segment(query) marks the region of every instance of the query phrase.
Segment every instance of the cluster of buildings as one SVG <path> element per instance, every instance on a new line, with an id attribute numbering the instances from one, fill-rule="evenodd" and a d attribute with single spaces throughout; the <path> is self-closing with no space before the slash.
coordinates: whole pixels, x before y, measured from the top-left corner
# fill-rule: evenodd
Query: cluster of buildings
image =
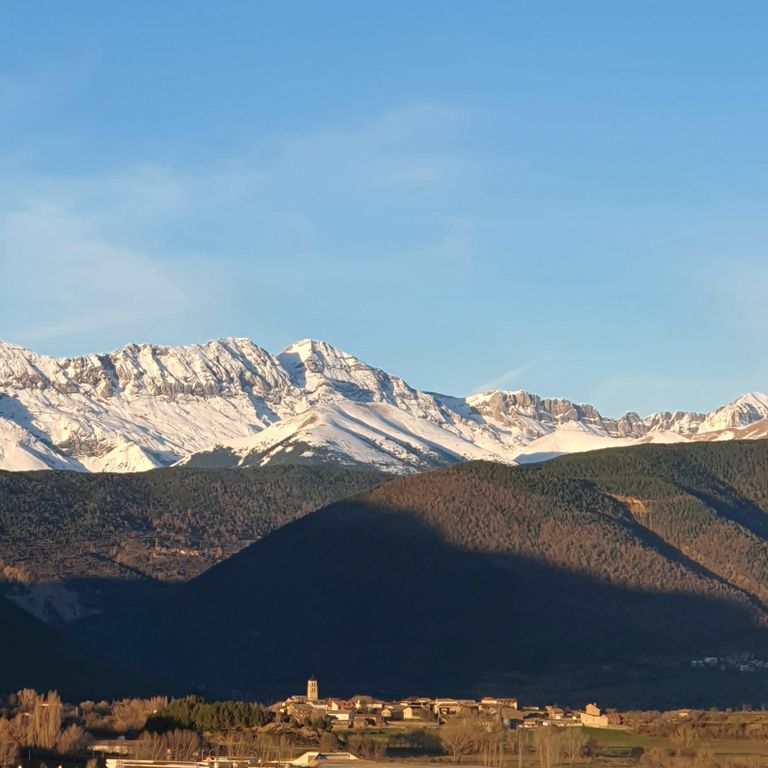
<path id="1" fill-rule="evenodd" d="M 334 725 L 353 729 L 384 726 L 392 722 L 407 721 L 439 722 L 450 716 L 493 716 L 510 717 L 518 708 L 517 699 L 486 697 L 478 701 L 452 698 L 411 697 L 405 699 L 385 700 L 367 696 L 358 696 L 351 699 L 333 698 L 320 699 L 317 679 L 312 678 L 307 681 L 306 694 L 291 696 L 272 705 L 271 709 L 278 715 L 284 715 L 297 720 L 322 718 L 331 720 Z"/>
<path id="2" fill-rule="evenodd" d="M 695 669 L 706 669 L 726 672 L 753 673 L 768 670 L 768 661 L 756 658 L 754 655 L 748 652 L 738 652 L 723 656 L 709 656 L 698 659 L 691 660 L 691 666 Z"/>
<path id="3" fill-rule="evenodd" d="M 450 698 L 416 697 L 394 700 L 384 700 L 366 696 L 358 696 L 351 699 L 333 698 L 320 699 L 317 679 L 311 678 L 307 682 L 306 694 L 294 695 L 273 704 L 271 708 L 277 716 L 285 716 L 299 721 L 330 720 L 334 726 L 345 729 L 379 728 L 395 723 L 431 723 L 440 724 L 451 718 L 471 718 L 489 725 L 500 723 L 507 727 L 537 728 L 552 725 L 563 727 L 568 726 L 612 727 L 621 723 L 617 714 L 604 713 L 594 704 L 588 704 L 583 711 L 573 711 L 553 706 L 520 708 L 517 698 L 487 696 L 478 700 Z"/>
<path id="4" fill-rule="evenodd" d="M 602 712 L 595 704 L 587 704 L 584 710 L 574 711 L 554 706 L 520 708 L 516 698 L 484 697 L 478 700 L 453 698 L 413 697 L 395 700 L 384 700 L 368 696 L 356 696 L 351 699 L 335 698 L 320 699 L 317 679 L 307 680 L 306 694 L 292 696 L 273 704 L 271 708 L 277 717 L 310 722 L 330 720 L 333 726 L 345 730 L 384 728 L 391 725 L 438 728 L 442 724 L 454 719 L 471 718 L 475 724 L 491 728 L 500 724 L 508 728 L 578 727 L 583 726 L 605 728 L 621 726 L 619 714 Z M 210 757 L 198 760 L 147 760 L 131 758 L 130 741 L 109 741 L 92 745 L 92 749 L 108 755 L 105 768 L 250 768 L 267 764 L 253 757 Z M 292 758 L 268 762 L 275 768 L 334 768 L 364 762 L 349 751 L 323 751 L 315 749 Z"/>

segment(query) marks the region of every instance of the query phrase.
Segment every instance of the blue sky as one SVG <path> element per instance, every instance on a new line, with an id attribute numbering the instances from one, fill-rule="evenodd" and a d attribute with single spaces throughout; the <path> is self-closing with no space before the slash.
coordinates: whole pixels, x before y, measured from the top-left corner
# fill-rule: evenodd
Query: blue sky
<path id="1" fill-rule="evenodd" d="M 0 337 L 46 353 L 66 355 L 111 349 L 132 341 L 188 343 L 224 336 L 247 336 L 273 352 L 302 337 L 323 338 L 426 389 L 462 394 L 495 385 L 592 402 L 608 413 L 713 407 L 751 389 L 768 389 L 768 167 L 768 6 L 762 3 L 416 2 L 13 2 L 0 0 Z"/>

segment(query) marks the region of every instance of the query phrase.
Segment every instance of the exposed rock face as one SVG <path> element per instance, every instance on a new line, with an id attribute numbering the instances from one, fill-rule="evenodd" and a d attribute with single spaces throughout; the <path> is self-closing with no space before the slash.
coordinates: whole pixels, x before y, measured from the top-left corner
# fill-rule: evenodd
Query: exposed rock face
<path id="1" fill-rule="evenodd" d="M 370 464 L 393 471 L 411 471 L 472 458 L 487 458 L 510 462 L 527 453 L 541 458 L 566 452 L 652 440 L 709 439 L 768 434 L 761 422 L 768 417 L 768 396 L 751 393 L 709 414 L 683 412 L 654 414 L 642 419 L 632 411 L 617 419 L 602 416 L 593 406 L 519 392 L 492 391 L 460 399 L 425 392 L 322 341 L 302 340 L 275 356 L 247 339 L 225 339 L 180 347 L 133 343 L 113 353 L 54 359 L 11 344 L 0 343 L 0 469 L 64 468 L 91 471 L 133 471 L 187 461 L 199 464 L 215 454 L 217 465 L 235 466 L 276 460 L 307 461 L 328 460 Z"/>
<path id="2" fill-rule="evenodd" d="M 93 395 L 103 398 L 114 396 L 137 397 L 145 395 L 172 397 L 179 395 L 206 397 L 251 391 L 266 397 L 272 390 L 292 386 L 286 372 L 275 357 L 246 339 L 226 339 L 193 346 L 177 347 L 132 344 L 113 353 L 61 359 L 46 357 L 14 345 L 0 344 L 0 386 L 10 389 L 52 389 L 61 393 Z"/>
<path id="3" fill-rule="evenodd" d="M 614 437 L 641 437 L 648 432 L 648 427 L 635 412 L 631 412 L 618 419 L 605 418 L 590 404 L 575 404 L 568 400 L 544 398 L 522 391 L 509 392 L 496 391 L 473 396 L 467 400 L 481 414 L 499 425 L 523 428 L 528 425 L 536 436 L 541 436 L 540 425 L 544 425 L 554 428 L 570 423 L 577 423 L 594 428 Z M 536 425 L 530 425 L 530 420 L 534 421 Z"/>

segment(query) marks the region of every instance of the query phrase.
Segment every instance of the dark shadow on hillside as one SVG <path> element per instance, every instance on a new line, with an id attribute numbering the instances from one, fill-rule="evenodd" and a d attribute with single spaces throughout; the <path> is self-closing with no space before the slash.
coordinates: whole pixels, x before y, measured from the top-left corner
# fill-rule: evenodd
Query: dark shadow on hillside
<path id="1" fill-rule="evenodd" d="M 96 616 L 110 616 L 124 612 L 127 606 L 139 606 L 173 589 L 171 584 L 152 579 L 130 579 L 95 577 L 71 577 L 57 580 L 22 582 L 0 581 L 0 594 L 23 609 L 55 628 L 73 632 L 80 621 Z"/>
<path id="2" fill-rule="evenodd" d="M 645 544 L 660 553 L 667 559 L 678 563 L 693 573 L 716 582 L 740 593 L 746 601 L 753 605 L 756 609 L 761 610 L 765 607 L 761 600 L 742 587 L 729 581 L 692 558 L 649 528 L 637 521 L 628 511 L 626 517 L 620 518 L 611 518 L 613 524 L 622 526 L 631 531 L 632 535 Z M 602 492 L 592 481 L 584 481 L 590 483 L 597 493 Z M 616 500 L 618 504 L 625 506 L 623 502 Z"/>
<path id="3" fill-rule="evenodd" d="M 722 517 L 741 526 L 759 538 L 764 540 L 768 539 L 768 515 L 756 504 L 742 495 L 731 486 L 721 481 L 716 481 L 715 489 L 719 494 L 709 493 L 682 483 L 677 483 L 678 487 L 714 510 Z"/>
<path id="4" fill-rule="evenodd" d="M 270 699 L 298 691 L 308 674 L 318 675 L 329 693 L 346 696 L 361 691 L 387 695 L 494 692 L 514 694 L 522 680 L 563 668 L 575 671 L 606 663 L 628 664 L 652 655 L 694 654 L 733 642 L 766 642 L 748 607 L 700 595 L 633 591 L 524 557 L 458 550 L 412 513 L 382 509 L 359 501 L 338 503 L 283 527 L 202 575 L 147 605 L 128 607 L 107 624 L 82 627 L 83 637 L 121 660 L 170 675 L 185 685 L 219 695 Z"/>
<path id="5" fill-rule="evenodd" d="M 41 690 L 56 689 L 66 697 L 76 701 L 93 696 L 120 696 L 142 694 L 166 690 L 169 685 L 158 680 L 156 684 L 138 670 L 128 672 L 96 650 L 88 650 L 61 632 L 36 619 L 4 597 L 0 598 L 0 691 L 5 692 L 26 688 Z"/>

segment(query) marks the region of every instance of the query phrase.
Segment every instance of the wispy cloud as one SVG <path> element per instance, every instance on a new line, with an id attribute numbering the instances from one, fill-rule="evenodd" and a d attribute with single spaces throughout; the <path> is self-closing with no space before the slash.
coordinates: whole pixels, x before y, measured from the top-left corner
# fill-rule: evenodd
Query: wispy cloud
<path id="1" fill-rule="evenodd" d="M 473 388 L 470 394 L 479 393 L 495 390 L 503 390 L 512 382 L 518 378 L 524 373 L 549 358 L 545 356 L 531 361 L 519 366 L 506 371 L 498 376 L 482 383 Z"/>
<path id="2" fill-rule="evenodd" d="M 220 327 L 229 328 L 235 315 L 263 330 L 284 308 L 281 299 L 295 300 L 297 286 L 317 300 L 316 284 L 333 272 L 342 286 L 346 275 L 382 274 L 381 297 L 397 281 L 415 292 L 420 268 L 435 286 L 452 275 L 441 266 L 458 263 L 468 266 L 472 219 L 454 211 L 448 216 L 437 214 L 416 221 L 394 187 L 435 185 L 450 169 L 449 141 L 436 151 L 435 135 L 448 135 L 457 110 L 430 105 L 418 105 L 386 113 L 355 125 L 255 140 L 250 150 L 196 166 L 137 163 L 88 175 L 42 175 L 24 170 L 23 154 L 5 165 L 10 172 L 0 178 L 0 336 L 22 343 L 78 336 L 90 337 L 96 329 L 125 328 L 122 338 L 155 333 L 169 326 L 211 328 L 218 317 L 229 314 Z M 412 231 L 379 225 L 386 216 L 403 218 Z M 364 258 L 349 244 L 363 237 L 370 239 Z M 355 209 L 355 216 L 345 220 L 328 212 Z M 326 299 L 331 311 L 340 304 L 332 288 Z M 407 268 L 408 273 L 393 268 L 393 259 Z"/>
<path id="3" fill-rule="evenodd" d="M 397 171 L 384 178 L 383 183 L 386 186 L 427 186 L 438 182 L 441 177 L 440 171 L 436 168 L 425 166 L 418 166 Z"/>
<path id="4" fill-rule="evenodd" d="M 4 281 L 4 334 L 19 341 L 48 339 L 111 327 L 132 325 L 199 310 L 214 292 L 215 280 L 197 278 L 194 267 L 197 256 L 189 254 L 183 269 L 156 256 L 115 243 L 101 231 L 102 218 L 93 214 L 88 216 L 71 209 L 62 200 L 47 199 L 27 200 L 19 209 L 0 216 L 0 260 Z M 198 267 L 210 267 L 210 264 L 198 263 Z"/>

